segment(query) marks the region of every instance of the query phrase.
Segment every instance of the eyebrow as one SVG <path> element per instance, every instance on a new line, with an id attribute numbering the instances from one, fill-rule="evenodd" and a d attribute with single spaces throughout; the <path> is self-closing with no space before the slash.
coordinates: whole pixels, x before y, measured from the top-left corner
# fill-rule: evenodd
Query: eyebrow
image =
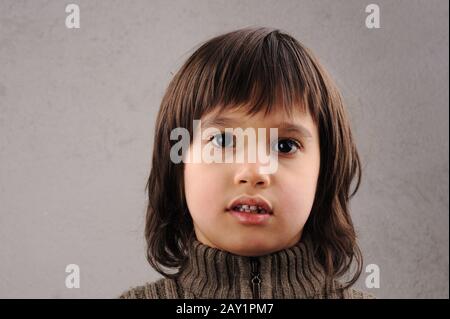
<path id="1" fill-rule="evenodd" d="M 311 132 L 305 127 L 299 124 L 295 124 L 287 121 L 282 121 L 275 125 L 276 128 L 277 126 L 280 130 L 288 132 L 293 132 L 298 134 L 301 136 L 311 138 L 312 136 Z M 232 127 L 236 121 L 230 118 L 221 116 L 209 118 L 204 120 L 202 125 L 206 127 L 223 127 L 221 128 Z"/>

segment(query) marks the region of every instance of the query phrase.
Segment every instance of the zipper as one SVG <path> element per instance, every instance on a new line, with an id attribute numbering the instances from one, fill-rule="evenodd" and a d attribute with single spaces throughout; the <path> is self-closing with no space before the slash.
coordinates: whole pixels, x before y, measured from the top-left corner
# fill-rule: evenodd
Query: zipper
<path id="1" fill-rule="evenodd" d="M 259 269 L 259 262 L 258 258 L 252 257 L 251 260 L 251 283 L 253 295 L 253 299 L 260 299 L 261 297 L 260 293 L 261 287 L 261 279 Z"/>

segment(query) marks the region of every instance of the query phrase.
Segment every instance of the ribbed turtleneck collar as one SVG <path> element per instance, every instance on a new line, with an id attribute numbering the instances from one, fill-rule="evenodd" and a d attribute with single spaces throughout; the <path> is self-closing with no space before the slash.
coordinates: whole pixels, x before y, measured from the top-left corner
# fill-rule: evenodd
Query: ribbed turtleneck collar
<path id="1" fill-rule="evenodd" d="M 309 237 L 303 236 L 301 241 L 294 246 L 271 254 L 257 257 L 249 257 L 236 255 L 219 249 L 208 246 L 194 239 L 188 252 L 188 262 L 178 277 L 178 281 L 182 288 L 185 298 L 228 298 L 241 299 L 258 298 L 257 294 L 258 286 L 260 293 L 259 297 L 265 299 L 314 298 L 331 298 L 335 287 L 334 281 L 327 282 L 324 270 L 315 257 L 313 244 Z M 256 269 L 260 279 L 260 285 L 252 285 L 252 278 L 255 283 L 259 281 L 255 276 Z"/>

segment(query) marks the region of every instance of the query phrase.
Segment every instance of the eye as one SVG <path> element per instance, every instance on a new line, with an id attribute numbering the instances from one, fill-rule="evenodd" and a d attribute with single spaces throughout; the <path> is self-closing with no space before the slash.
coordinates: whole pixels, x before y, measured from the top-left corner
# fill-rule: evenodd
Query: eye
<path id="1" fill-rule="evenodd" d="M 234 141 L 234 135 L 225 133 L 220 133 L 222 134 L 216 134 L 209 138 L 209 141 L 213 141 L 211 142 L 216 146 L 221 148 L 226 147 L 233 147 Z M 230 144 L 231 142 L 231 146 L 229 146 Z"/>
<path id="2" fill-rule="evenodd" d="M 298 150 L 302 148 L 300 143 L 292 139 L 286 138 L 278 140 L 275 144 L 276 148 L 275 151 L 285 154 L 289 155 L 293 154 Z"/>

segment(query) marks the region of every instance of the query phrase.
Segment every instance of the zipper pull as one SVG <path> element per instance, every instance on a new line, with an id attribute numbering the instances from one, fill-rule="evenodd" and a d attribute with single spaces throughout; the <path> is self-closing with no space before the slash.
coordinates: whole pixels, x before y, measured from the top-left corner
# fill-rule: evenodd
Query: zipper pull
<path id="1" fill-rule="evenodd" d="M 259 299 L 261 298 L 260 293 L 261 281 L 259 270 L 259 262 L 257 258 L 252 257 L 251 260 L 251 268 L 252 266 L 251 274 L 252 278 L 251 279 L 252 288 L 253 296 L 254 299 Z"/>

